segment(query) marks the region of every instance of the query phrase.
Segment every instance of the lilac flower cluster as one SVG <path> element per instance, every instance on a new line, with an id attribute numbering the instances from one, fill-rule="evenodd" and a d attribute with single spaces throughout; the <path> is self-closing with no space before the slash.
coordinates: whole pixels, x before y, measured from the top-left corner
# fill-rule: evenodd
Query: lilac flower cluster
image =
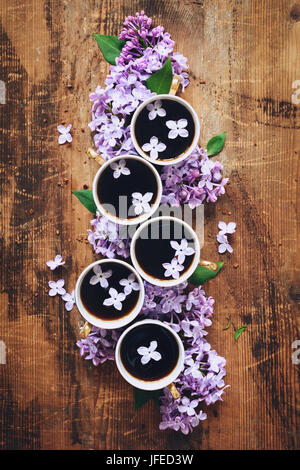
<path id="1" fill-rule="evenodd" d="M 206 414 L 200 409 L 200 402 L 210 405 L 221 399 L 225 388 L 225 384 L 223 379 L 226 374 L 225 367 L 226 361 L 213 350 L 205 338 L 207 334 L 206 327 L 210 326 L 213 312 L 214 299 L 210 297 L 206 298 L 204 290 L 199 287 L 186 294 L 187 283 L 183 283 L 172 289 L 156 287 L 146 283 L 146 293 L 143 314 L 151 318 L 158 318 L 171 326 L 180 336 L 184 342 L 185 352 L 185 367 L 183 371 L 175 382 L 181 396 L 179 403 L 174 400 L 168 389 L 165 389 L 161 402 L 162 421 L 160 425 L 160 429 L 170 428 L 176 430 L 180 430 L 187 435 L 202 420 L 206 419 Z"/>
<path id="2" fill-rule="evenodd" d="M 120 334 L 117 330 L 109 330 L 98 328 L 93 325 L 91 332 L 87 338 L 79 340 L 76 344 L 80 349 L 80 355 L 85 357 L 86 360 L 92 360 L 93 364 L 97 366 L 107 360 L 115 360 L 115 354 L 114 352 L 118 338 L 119 338 Z"/>
<path id="3" fill-rule="evenodd" d="M 170 325 L 180 336 L 183 341 L 185 349 L 185 368 L 175 382 L 181 396 L 180 400 L 174 400 L 168 389 L 164 389 L 160 409 L 162 416 L 160 426 L 161 430 L 168 428 L 188 434 L 202 420 L 206 419 L 206 415 L 201 409 L 201 402 L 210 405 L 221 399 L 225 388 L 224 378 L 226 374 L 225 367 L 226 361 L 213 350 L 205 338 L 207 334 L 206 328 L 212 324 L 211 319 L 213 312 L 214 298 L 205 296 L 205 291 L 198 287 L 186 294 L 187 282 L 171 288 L 163 288 L 151 285 L 145 282 L 145 300 L 140 319 L 147 318 L 158 319 Z M 121 331 L 113 330 L 108 331 L 93 327 L 92 333 L 85 339 L 77 342 L 82 356 L 93 361 L 94 365 L 114 359 L 114 350 Z"/>
<path id="4" fill-rule="evenodd" d="M 109 220 L 105 216 L 101 216 L 97 211 L 96 218 L 91 221 L 92 230 L 88 230 L 88 241 L 91 243 L 96 254 L 100 254 L 109 258 L 114 258 L 118 255 L 124 258 L 128 258 L 130 253 L 130 238 L 121 238 L 120 233 L 120 226 Z"/>
<path id="5" fill-rule="evenodd" d="M 222 175 L 223 166 L 220 162 L 211 160 L 207 155 L 207 151 L 197 147 L 189 158 L 178 164 L 164 167 L 161 176 L 164 183 L 163 190 L 162 203 L 177 207 L 183 203 L 188 204 L 192 210 L 204 202 L 216 202 L 219 196 L 225 193 L 225 186 L 229 178 L 223 178 Z"/>
<path id="6" fill-rule="evenodd" d="M 126 40 L 120 56 L 116 60 L 116 66 L 110 66 L 110 72 L 105 81 L 106 88 L 99 87 L 89 96 L 92 103 L 92 120 L 89 125 L 94 134 L 94 140 L 97 150 L 106 160 L 115 156 L 130 153 L 136 154 L 130 135 L 130 117 L 141 102 L 154 95 L 145 85 L 147 78 L 156 71 L 162 68 L 168 56 L 171 60 L 173 73 L 179 74 L 183 90 L 189 82 L 187 73 L 183 71 L 188 68 L 187 59 L 179 53 L 173 53 L 174 41 L 171 40 L 169 33 L 165 32 L 162 26 L 152 28 L 152 20 L 145 15 L 143 11 L 133 17 L 129 16 L 125 20 L 123 29 L 119 37 L 120 40 Z"/>

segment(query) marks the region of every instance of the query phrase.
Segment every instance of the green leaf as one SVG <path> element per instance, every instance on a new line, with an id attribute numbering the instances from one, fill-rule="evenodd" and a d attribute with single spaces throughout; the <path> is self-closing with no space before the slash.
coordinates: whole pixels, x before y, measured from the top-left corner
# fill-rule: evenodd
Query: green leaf
<path id="1" fill-rule="evenodd" d="M 147 88 L 154 92 L 158 94 L 167 94 L 169 93 L 172 81 L 172 67 L 170 57 L 168 57 L 166 62 L 162 68 L 153 74 L 146 80 L 146 84 Z"/>
<path id="2" fill-rule="evenodd" d="M 72 192 L 87 209 L 94 214 L 96 214 L 97 208 L 93 198 L 93 195 L 91 190 L 73 190 Z"/>
<path id="3" fill-rule="evenodd" d="M 156 406 L 158 407 L 160 406 L 159 402 L 159 398 L 163 395 L 163 390 L 161 390 L 147 391 L 136 388 L 134 388 L 135 409 L 135 411 L 136 411 L 145 404 L 148 400 L 153 400 Z"/>
<path id="4" fill-rule="evenodd" d="M 242 326 L 235 331 L 234 336 L 235 340 L 237 341 L 241 334 L 246 330 L 247 326 L 245 325 Z"/>
<path id="5" fill-rule="evenodd" d="M 216 271 L 207 268 L 199 265 L 196 269 L 192 275 L 187 281 L 195 285 L 202 285 L 206 282 L 213 278 L 218 274 L 224 263 L 225 262 L 217 262 L 218 268 Z"/>
<path id="6" fill-rule="evenodd" d="M 117 36 L 102 35 L 95 33 L 93 35 L 96 40 L 105 60 L 112 65 L 116 65 L 115 59 L 120 56 L 121 51 L 126 42 L 125 40 L 119 40 Z"/>
<path id="7" fill-rule="evenodd" d="M 229 317 L 227 317 L 227 325 L 223 328 L 223 332 L 224 331 L 230 328 L 231 324 L 231 318 Z"/>
<path id="8" fill-rule="evenodd" d="M 224 132 L 210 139 L 207 144 L 207 154 L 208 156 L 212 156 L 215 155 L 221 151 L 223 147 L 225 142 L 226 132 Z"/>

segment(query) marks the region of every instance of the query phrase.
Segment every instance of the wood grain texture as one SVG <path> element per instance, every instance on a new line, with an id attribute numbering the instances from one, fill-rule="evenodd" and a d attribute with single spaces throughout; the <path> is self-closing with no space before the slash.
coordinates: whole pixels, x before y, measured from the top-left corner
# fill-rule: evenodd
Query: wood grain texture
<path id="1" fill-rule="evenodd" d="M 292 83 L 300 78 L 299 59 L 300 8 L 297 0 L 221 0 L 199 1 L 183 0 L 115 0 L 0 0 L 1 66 L 0 77 L 7 85 L 7 103 L 0 105 L 1 127 L 1 249 L 0 337 L 7 345 L 7 364 L 0 366 L 0 447 L 7 449 L 294 449 L 299 447 L 299 365 L 291 364 L 292 342 L 299 339 L 300 264 L 299 133 L 299 107 L 291 102 Z M 85 157 L 84 150 L 93 143 L 87 125 L 90 119 L 89 93 L 104 81 L 108 68 L 91 33 L 118 34 L 125 16 L 143 8 L 159 24 L 163 24 L 176 42 L 176 49 L 189 58 L 191 83 L 185 94 L 201 118 L 201 143 L 223 130 L 227 131 L 226 148 L 219 156 L 231 181 L 226 195 L 215 205 L 206 207 L 204 258 L 218 260 L 216 238 L 218 220 L 237 221 L 233 255 L 223 255 L 225 266 L 219 276 L 207 285 L 206 292 L 215 298 L 215 314 L 208 338 L 214 348 L 227 359 L 227 381 L 230 385 L 223 402 L 207 409 L 208 418 L 190 437 L 169 431 L 158 432 L 159 414 L 150 402 L 135 414 L 131 387 L 120 378 L 113 363 L 96 368 L 81 358 L 75 344 L 82 319 L 76 309 L 68 313 L 58 298 L 48 298 L 48 280 L 63 277 L 70 292 L 81 269 L 96 259 L 85 239 L 91 216 L 71 194 L 71 189 L 90 188 L 98 165 Z M 56 126 L 60 123 L 73 123 L 73 143 L 58 147 Z M 62 253 L 67 262 L 58 274 L 49 272 L 44 263 L 56 253 Z M 235 343 L 232 330 L 222 331 L 229 314 L 235 327 L 247 324 L 248 330 Z"/>

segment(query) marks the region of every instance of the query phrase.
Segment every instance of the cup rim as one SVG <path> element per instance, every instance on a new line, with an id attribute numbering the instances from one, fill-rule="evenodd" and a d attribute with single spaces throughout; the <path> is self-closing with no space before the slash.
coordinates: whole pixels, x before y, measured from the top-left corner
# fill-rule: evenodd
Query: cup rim
<path id="1" fill-rule="evenodd" d="M 139 224 L 143 222 L 153 215 L 158 208 L 160 204 L 162 196 L 162 182 L 157 170 L 150 162 L 145 160 L 138 155 L 125 154 L 127 155 L 118 156 L 114 157 L 107 161 L 100 167 L 95 176 L 93 182 L 93 187 L 92 191 L 94 200 L 98 211 L 104 216 L 111 221 L 117 224 L 122 225 L 135 225 Z M 150 168 L 156 179 L 158 189 L 156 198 L 149 212 L 140 215 L 131 219 L 123 219 L 113 215 L 106 211 L 99 200 L 97 192 L 97 187 L 99 179 L 104 170 L 112 163 L 122 159 L 135 159 L 141 162 Z"/>
<path id="2" fill-rule="evenodd" d="M 180 97 L 175 95 L 165 94 L 159 94 L 151 97 L 141 103 L 135 111 L 132 118 L 130 126 L 130 132 L 132 141 L 134 145 L 136 151 L 145 159 L 149 162 L 156 165 L 163 166 L 174 165 L 184 160 L 193 152 L 197 145 L 199 140 L 200 134 L 200 124 L 198 116 L 196 112 L 192 106 L 187 101 Z M 136 139 L 134 129 L 136 120 L 139 114 L 143 108 L 153 101 L 160 99 L 169 99 L 180 102 L 182 104 L 188 109 L 192 116 L 194 121 L 195 127 L 195 134 L 192 142 L 188 149 L 183 154 L 178 157 L 170 159 L 164 160 L 155 160 L 150 157 L 140 148 Z"/>
<path id="3" fill-rule="evenodd" d="M 142 308 L 144 301 L 145 293 L 144 284 L 142 279 L 138 272 L 129 264 L 121 260 L 115 259 L 101 259 L 92 263 L 85 268 L 81 273 L 77 280 L 75 288 L 75 299 L 76 305 L 80 313 L 84 318 L 88 322 L 97 327 L 107 329 L 115 329 L 120 328 L 128 324 L 134 320 L 140 312 Z M 140 293 L 137 304 L 131 312 L 123 317 L 119 319 L 113 320 L 104 320 L 96 317 L 89 313 L 85 308 L 81 300 L 80 291 L 81 285 L 84 278 L 89 271 L 95 266 L 99 264 L 104 264 L 106 263 L 113 263 L 120 264 L 128 268 L 131 272 L 135 274 L 137 280 L 140 286 Z"/>
<path id="4" fill-rule="evenodd" d="M 117 367 L 120 373 L 127 382 L 136 387 L 145 390 L 157 390 L 165 387 L 172 383 L 179 375 L 183 369 L 184 363 L 184 358 L 185 352 L 184 347 L 182 341 L 179 336 L 170 326 L 159 320 L 145 319 L 134 323 L 127 328 L 118 339 L 115 351 L 115 359 Z M 166 376 L 160 379 L 153 381 L 146 381 L 135 377 L 128 372 L 122 362 L 121 357 L 120 350 L 122 342 L 127 333 L 136 327 L 144 324 L 157 324 L 165 328 L 171 332 L 175 338 L 177 342 L 179 350 L 179 355 L 177 363 L 173 370 Z"/>
<path id="5" fill-rule="evenodd" d="M 140 275 L 142 278 L 151 284 L 161 287 L 170 287 L 175 286 L 185 281 L 192 275 L 200 261 L 200 244 L 196 233 L 191 226 L 182 220 L 175 217 L 169 216 L 162 216 L 158 217 L 152 218 L 143 223 L 135 232 L 132 238 L 130 249 L 130 253 L 132 262 L 135 269 Z M 143 229 L 152 223 L 160 220 L 169 220 L 177 222 L 183 225 L 190 232 L 193 237 L 195 245 L 195 252 L 194 259 L 191 265 L 188 270 L 177 279 L 167 279 L 163 280 L 155 278 L 152 276 L 144 272 L 144 271 L 139 264 L 135 253 L 135 249 L 136 241 L 140 234 Z"/>

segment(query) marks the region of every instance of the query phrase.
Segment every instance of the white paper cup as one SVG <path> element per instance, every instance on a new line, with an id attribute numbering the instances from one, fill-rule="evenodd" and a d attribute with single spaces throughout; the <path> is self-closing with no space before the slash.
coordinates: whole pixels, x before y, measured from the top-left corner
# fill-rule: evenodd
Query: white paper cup
<path id="1" fill-rule="evenodd" d="M 86 267 L 79 277 L 76 283 L 75 290 L 75 299 L 77 307 L 83 317 L 91 324 L 97 327 L 105 329 L 116 329 L 124 326 L 128 324 L 135 319 L 140 312 L 143 306 L 145 293 L 144 289 L 144 285 L 142 279 L 133 267 L 124 261 L 112 259 L 103 259 L 95 262 Z M 136 276 L 136 279 L 140 286 L 138 302 L 131 312 L 118 319 L 111 320 L 107 320 L 101 319 L 93 315 L 85 308 L 81 299 L 80 291 L 82 283 L 84 278 L 87 274 L 94 266 L 106 264 L 107 263 L 115 263 L 116 265 L 120 264 L 127 268 Z"/>
<path id="2" fill-rule="evenodd" d="M 200 125 L 198 117 L 193 107 L 185 100 L 177 96 L 168 94 L 161 94 L 150 98 L 141 103 L 134 113 L 132 119 L 130 128 L 132 141 L 137 152 L 148 161 L 154 164 L 163 166 L 168 165 L 173 165 L 178 163 L 186 159 L 194 150 L 198 143 L 200 135 Z M 137 142 L 135 131 L 135 127 L 136 121 L 140 113 L 148 104 L 158 100 L 162 100 L 164 99 L 173 100 L 178 102 L 185 106 L 190 113 L 193 119 L 195 128 L 195 132 L 193 140 L 191 144 L 185 152 L 175 158 L 162 160 L 152 158 L 144 152 Z"/>
<path id="3" fill-rule="evenodd" d="M 162 184 L 161 179 L 157 171 L 152 164 L 146 161 L 142 158 L 138 156 L 130 155 L 123 155 L 121 156 L 115 157 L 105 162 L 100 168 L 96 174 L 94 178 L 93 185 L 93 198 L 99 212 L 113 222 L 118 224 L 125 225 L 134 225 L 139 224 L 143 222 L 153 215 L 158 208 L 161 200 L 162 194 Z M 120 218 L 113 214 L 108 211 L 105 207 L 100 201 L 98 197 L 97 190 L 98 183 L 101 176 L 109 165 L 123 159 L 133 159 L 137 160 L 142 163 L 150 169 L 154 175 L 157 183 L 158 191 L 153 205 L 152 203 L 151 210 L 148 212 L 132 218 Z"/>
<path id="4" fill-rule="evenodd" d="M 153 218 L 143 223 L 136 231 L 133 236 L 130 248 L 132 262 L 136 270 L 141 276 L 144 279 L 148 282 L 157 286 L 164 287 L 169 287 L 177 285 L 185 281 L 193 274 L 199 263 L 200 259 L 200 244 L 197 236 L 193 229 L 184 221 L 173 217 L 167 216 L 163 216 L 161 217 Z M 149 225 L 159 221 L 171 221 L 180 224 L 183 228 L 187 230 L 194 242 L 194 250 L 195 248 L 194 258 L 192 263 L 188 270 L 187 270 L 177 279 L 168 279 L 170 278 L 163 279 L 159 279 L 152 276 L 145 272 L 140 265 L 136 255 L 135 246 L 136 248 L 136 242 L 140 235 L 143 230 Z M 155 257 L 155 253 L 153 253 L 153 257 Z"/>
<path id="5" fill-rule="evenodd" d="M 176 332 L 169 326 L 164 323 L 157 320 L 152 320 L 150 319 L 137 322 L 130 326 L 123 332 L 118 341 L 116 347 L 115 356 L 116 364 L 121 374 L 126 381 L 137 388 L 150 391 L 155 390 L 161 389 L 171 384 L 178 376 L 182 370 L 184 366 L 184 347 L 182 342 L 180 338 Z M 146 324 L 156 324 L 168 330 L 174 337 L 178 345 L 178 360 L 176 365 L 170 373 L 164 377 L 160 379 L 152 381 L 147 381 L 139 379 L 129 373 L 123 364 L 120 351 L 123 340 L 128 333 L 130 331 L 138 326 Z"/>

